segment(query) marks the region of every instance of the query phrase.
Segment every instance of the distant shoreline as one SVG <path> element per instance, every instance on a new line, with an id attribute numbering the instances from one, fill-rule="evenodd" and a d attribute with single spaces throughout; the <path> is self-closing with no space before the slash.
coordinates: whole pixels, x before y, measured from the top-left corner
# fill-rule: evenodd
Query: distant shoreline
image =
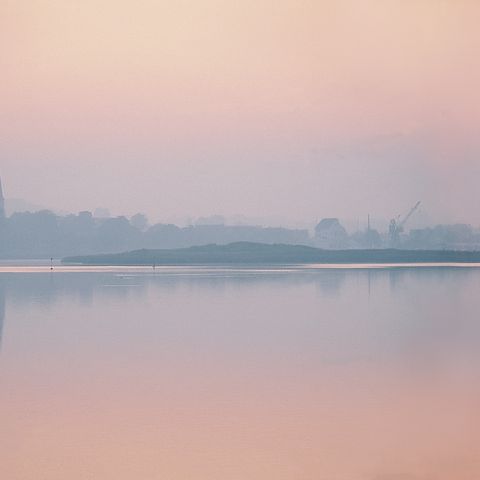
<path id="1" fill-rule="evenodd" d="M 106 254 L 71 256 L 62 259 L 62 263 L 68 265 L 140 266 L 231 265 L 278 265 L 323 264 L 405 264 L 480 263 L 480 251 L 426 250 L 405 250 L 389 249 L 367 250 L 326 250 L 302 245 L 268 244 L 245 242 L 236 242 L 225 245 L 214 244 L 186 248 L 172 249 L 144 249 L 112 254 Z"/>

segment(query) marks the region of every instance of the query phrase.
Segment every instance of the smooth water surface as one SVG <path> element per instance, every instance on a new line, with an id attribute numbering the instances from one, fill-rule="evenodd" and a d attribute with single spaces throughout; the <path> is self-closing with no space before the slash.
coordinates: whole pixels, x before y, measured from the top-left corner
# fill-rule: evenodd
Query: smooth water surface
<path id="1" fill-rule="evenodd" d="M 477 268 L 326 269 L 307 268 L 240 269 L 198 268 L 69 270 L 9 269 L 0 273 L 0 479 L 11 480 L 473 480 L 480 478 L 480 272 Z"/>

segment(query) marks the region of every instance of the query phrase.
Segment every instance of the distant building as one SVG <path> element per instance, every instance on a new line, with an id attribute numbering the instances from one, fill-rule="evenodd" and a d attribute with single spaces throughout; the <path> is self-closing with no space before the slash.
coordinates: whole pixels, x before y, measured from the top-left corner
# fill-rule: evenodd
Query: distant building
<path id="1" fill-rule="evenodd" d="M 348 247 L 348 235 L 344 227 L 339 222 L 338 218 L 323 218 L 315 228 L 315 243 L 318 247 L 333 249 L 339 249 Z"/>
<path id="2" fill-rule="evenodd" d="M 195 225 L 200 226 L 222 226 L 226 224 L 226 221 L 224 216 L 220 215 L 210 215 L 212 216 L 204 217 L 200 217 L 196 220 Z"/>

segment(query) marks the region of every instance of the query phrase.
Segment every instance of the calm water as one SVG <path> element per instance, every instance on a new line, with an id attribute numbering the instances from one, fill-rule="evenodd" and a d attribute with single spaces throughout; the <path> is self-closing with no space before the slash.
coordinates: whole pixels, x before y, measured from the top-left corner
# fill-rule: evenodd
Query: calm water
<path id="1" fill-rule="evenodd" d="M 480 268 L 431 268 L 323 270 L 313 268 L 281 270 L 177 269 L 106 269 L 75 271 L 5 267 L 0 274 L 0 321 L 2 330 L 0 360 L 0 479 L 10 480 L 474 480 L 480 479 Z"/>

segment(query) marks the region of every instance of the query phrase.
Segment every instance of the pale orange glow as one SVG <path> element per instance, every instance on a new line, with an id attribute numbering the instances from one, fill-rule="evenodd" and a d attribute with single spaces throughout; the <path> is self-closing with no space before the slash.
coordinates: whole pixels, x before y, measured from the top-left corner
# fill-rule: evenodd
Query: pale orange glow
<path id="1" fill-rule="evenodd" d="M 480 9 L 476 2 L 423 1 L 418 2 L 288 1 L 225 2 L 208 0 L 199 2 L 111 1 L 62 2 L 23 0 L 4 3 L 2 10 L 2 35 L 3 109 L 15 109 L 19 122 L 9 127 L 19 134 L 29 122 L 33 130 L 52 129 L 68 135 L 79 129 L 89 135 L 106 128 L 129 128 L 137 122 L 152 130 L 164 122 L 192 133 L 202 127 L 199 117 L 208 119 L 203 128 L 257 128 L 267 121 L 282 129 L 290 129 L 300 122 L 307 135 L 321 130 L 340 138 L 395 131 L 408 133 L 419 127 L 429 129 L 440 127 L 450 120 L 468 123 L 478 118 L 478 108 L 474 104 L 480 72 L 476 58 L 480 43 L 476 22 Z"/>
<path id="2" fill-rule="evenodd" d="M 295 372 L 283 371 L 283 379 L 278 372 L 268 381 L 269 373 L 260 371 L 257 375 L 236 370 L 232 379 L 232 372 L 211 366 L 208 371 L 193 371 L 190 363 L 179 369 L 178 359 L 163 358 L 164 365 L 156 364 L 152 369 L 118 372 L 112 378 L 112 371 L 99 372 L 92 378 L 65 384 L 65 379 L 54 382 L 46 389 L 39 385 L 28 391 L 16 391 L 23 398 L 36 397 L 36 406 L 30 417 L 21 416 L 29 407 L 12 399 L 9 406 L 2 400 L 3 432 L 16 432 L 2 448 L 3 475 L 21 478 L 37 478 L 38 472 L 48 472 L 49 480 L 78 479 L 100 475 L 106 480 L 127 480 L 132 478 L 215 479 L 289 480 L 293 478 L 376 479 L 404 473 L 419 478 L 471 480 L 479 471 L 479 423 L 459 423 L 459 414 L 466 419 L 479 418 L 476 413 L 480 392 L 472 378 L 452 379 L 451 389 L 446 386 L 444 376 L 438 386 L 434 381 L 397 372 L 393 378 L 391 368 L 384 372 L 366 365 L 362 368 L 341 367 L 323 369 L 295 381 Z M 9 379 L 4 379 L 4 388 L 9 388 Z M 53 397 L 50 388 L 57 392 Z"/>
<path id="3" fill-rule="evenodd" d="M 478 317 L 480 276 L 478 269 L 408 269 L 299 272 L 192 270 L 171 269 L 154 274 L 126 268 L 122 273 L 109 269 L 48 273 L 2 273 L 2 335 L 0 373 L 1 466 L 3 478 L 29 480 L 81 480 L 100 477 L 106 480 L 155 479 L 310 480 L 381 480 L 394 478 L 418 480 L 473 480 L 480 476 L 479 349 Z"/>

